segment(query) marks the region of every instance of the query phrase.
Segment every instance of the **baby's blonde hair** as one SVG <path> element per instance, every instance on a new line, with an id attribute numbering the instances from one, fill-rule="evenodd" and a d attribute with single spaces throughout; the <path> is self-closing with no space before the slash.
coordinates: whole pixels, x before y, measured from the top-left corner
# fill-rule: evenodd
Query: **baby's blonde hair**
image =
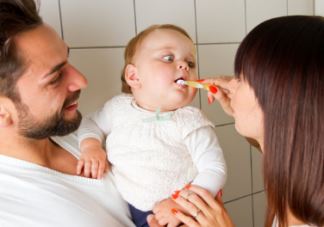
<path id="1" fill-rule="evenodd" d="M 130 87 L 127 83 L 124 76 L 125 74 L 125 69 L 128 64 L 132 64 L 133 58 L 134 57 L 138 47 L 148 35 L 154 31 L 164 29 L 168 29 L 180 32 L 182 34 L 188 38 L 192 41 L 192 40 L 188 33 L 183 29 L 182 28 L 172 24 L 163 24 L 159 25 L 153 25 L 149 27 L 142 31 L 137 35 L 130 40 L 127 45 L 124 52 L 124 66 L 122 72 L 121 78 L 122 82 L 122 92 L 127 93 L 132 93 Z"/>

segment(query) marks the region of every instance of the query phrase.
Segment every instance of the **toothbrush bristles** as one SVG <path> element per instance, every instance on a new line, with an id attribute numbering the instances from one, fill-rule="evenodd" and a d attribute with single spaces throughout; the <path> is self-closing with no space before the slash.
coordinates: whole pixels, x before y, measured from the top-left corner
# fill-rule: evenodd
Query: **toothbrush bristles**
<path id="1" fill-rule="evenodd" d="M 180 79 L 176 81 L 176 83 L 182 85 L 186 85 L 186 84 L 185 80 L 181 79 Z"/>

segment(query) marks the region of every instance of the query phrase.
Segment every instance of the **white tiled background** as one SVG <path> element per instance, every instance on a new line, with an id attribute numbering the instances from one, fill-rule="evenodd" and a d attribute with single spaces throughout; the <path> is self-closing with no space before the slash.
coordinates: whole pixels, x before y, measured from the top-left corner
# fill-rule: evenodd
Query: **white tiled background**
<path id="1" fill-rule="evenodd" d="M 197 45 L 200 77 L 222 74 L 233 75 L 233 62 L 236 51 L 241 40 L 256 25 L 266 19 L 283 15 L 304 14 L 308 15 L 319 14 L 324 14 L 324 0 L 162 0 L 41 0 L 41 14 L 46 22 L 53 26 L 71 48 L 71 63 L 86 75 L 89 81 L 89 86 L 82 94 L 80 106 L 81 111 L 85 114 L 96 109 L 107 99 L 120 92 L 120 75 L 123 64 L 123 50 L 129 39 L 151 24 L 162 23 L 174 23 L 186 29 Z M 200 107 L 216 125 L 216 130 L 228 164 L 228 181 L 224 191 L 224 201 L 237 227 L 263 227 L 265 202 L 261 172 L 261 156 L 256 150 L 252 149 L 246 141 L 236 133 L 232 119 L 222 112 L 218 104 L 208 105 L 205 94 L 203 91 L 195 100 L 194 105 Z"/>

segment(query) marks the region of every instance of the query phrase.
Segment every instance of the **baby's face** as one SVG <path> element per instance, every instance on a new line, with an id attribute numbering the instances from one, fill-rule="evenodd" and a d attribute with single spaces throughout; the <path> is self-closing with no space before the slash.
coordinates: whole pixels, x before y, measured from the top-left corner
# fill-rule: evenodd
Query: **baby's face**
<path id="1" fill-rule="evenodd" d="M 197 80 L 196 59 L 196 54 L 195 47 L 192 41 L 184 35 L 177 31 L 169 29 L 161 29 L 153 32 L 146 37 L 138 48 L 134 57 L 134 64 L 137 70 L 138 78 L 141 84 L 140 88 L 137 91 L 133 92 L 136 100 L 141 107 L 153 111 L 159 109 L 162 111 L 171 111 L 189 104 L 193 99 L 196 93 L 196 89 L 185 86 L 182 86 L 176 83 L 177 79 L 192 80 Z"/>

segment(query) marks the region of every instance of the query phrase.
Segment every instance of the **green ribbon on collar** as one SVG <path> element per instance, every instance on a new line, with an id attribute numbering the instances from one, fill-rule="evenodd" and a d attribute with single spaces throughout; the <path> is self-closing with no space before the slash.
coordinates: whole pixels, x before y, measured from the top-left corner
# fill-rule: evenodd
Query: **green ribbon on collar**
<path id="1" fill-rule="evenodd" d="M 158 122 L 171 120 L 171 119 L 173 115 L 173 113 L 162 113 L 160 112 L 160 108 L 158 108 L 155 113 L 155 116 L 153 117 L 151 117 L 143 119 L 143 122 L 149 122 L 158 121 Z"/>

